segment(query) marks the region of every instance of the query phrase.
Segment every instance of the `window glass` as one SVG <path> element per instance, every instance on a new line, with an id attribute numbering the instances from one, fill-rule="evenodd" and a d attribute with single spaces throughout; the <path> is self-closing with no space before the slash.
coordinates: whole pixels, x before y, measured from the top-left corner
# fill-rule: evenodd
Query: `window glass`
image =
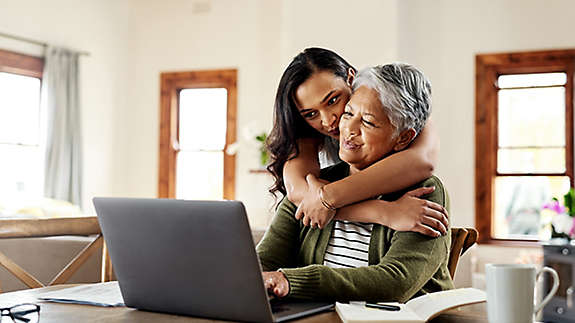
<path id="1" fill-rule="evenodd" d="M 561 73 L 543 73 L 521 74 L 516 74 L 502 75 L 498 77 L 498 87 L 501 88 L 528 87 L 539 86 L 543 86 L 566 85 L 567 77 L 566 73 L 559 72 Z"/>
<path id="2" fill-rule="evenodd" d="M 5 200 L 17 196 L 38 197 L 42 196 L 44 167 L 43 160 L 43 152 L 38 146 L 23 146 L 0 144 L 0 173 L 0 200 Z"/>
<path id="3" fill-rule="evenodd" d="M 177 156 L 177 165 L 176 170 L 177 174 L 176 185 L 176 198 L 181 199 L 208 200 L 221 200 L 223 196 L 223 152 L 200 152 L 180 151 Z"/>
<path id="4" fill-rule="evenodd" d="M 227 91 L 225 88 L 201 88 L 199 89 L 185 89 L 180 92 L 179 113 L 179 144 L 181 150 L 223 150 L 226 141 Z"/>
<path id="5" fill-rule="evenodd" d="M 40 144 L 40 79 L 32 77 L 0 72 L 0 188 L 0 198 L 7 202 L 13 198 L 30 198 L 39 197 L 43 195 L 44 152 Z"/>
<path id="6" fill-rule="evenodd" d="M 565 145 L 565 87 L 560 87 L 548 88 L 514 89 L 500 90 L 498 94 L 498 133 L 499 147 L 556 147 Z"/>
<path id="7" fill-rule="evenodd" d="M 498 78 L 498 127 L 497 172 L 501 174 L 535 174 L 539 173 L 562 174 L 566 171 L 565 104 L 565 89 L 566 77 L 565 73 L 537 73 L 537 74 L 503 75 Z M 569 176 L 497 176 L 495 180 L 494 195 L 493 233 L 495 238 L 512 239 L 534 239 L 545 238 L 546 233 L 544 223 L 547 219 L 542 219 L 540 213 L 542 206 L 550 201 L 552 197 L 561 197 L 569 188 Z"/>
<path id="8" fill-rule="evenodd" d="M 551 201 L 551 197 L 562 197 L 569 189 L 569 177 L 565 176 L 503 176 L 495 178 L 495 200 L 493 220 L 493 233 L 495 238 L 512 239 L 533 239 L 546 238 L 549 233 L 543 224 L 550 219 L 543 219 L 540 214 L 543 205 Z"/>
<path id="9" fill-rule="evenodd" d="M 40 95 L 40 79 L 32 77 L 0 72 L 0 143 L 35 145 L 39 145 L 40 117 L 39 103 Z"/>
<path id="10" fill-rule="evenodd" d="M 533 148 L 521 149 L 509 148 L 507 149 L 498 149 L 498 158 L 497 170 L 499 173 L 508 174 L 523 174 L 546 173 L 561 173 L 565 172 L 565 148 Z"/>

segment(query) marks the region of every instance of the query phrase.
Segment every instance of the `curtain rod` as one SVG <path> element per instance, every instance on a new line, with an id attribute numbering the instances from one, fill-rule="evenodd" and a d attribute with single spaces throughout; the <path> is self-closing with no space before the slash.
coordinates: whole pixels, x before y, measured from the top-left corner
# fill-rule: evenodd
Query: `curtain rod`
<path id="1" fill-rule="evenodd" d="M 25 42 L 44 47 L 46 47 L 50 44 L 47 43 L 31 39 L 15 35 L 0 32 L 0 36 L 3 37 L 19 41 Z M 86 56 L 90 56 L 90 52 L 80 51 L 79 54 L 82 55 Z"/>

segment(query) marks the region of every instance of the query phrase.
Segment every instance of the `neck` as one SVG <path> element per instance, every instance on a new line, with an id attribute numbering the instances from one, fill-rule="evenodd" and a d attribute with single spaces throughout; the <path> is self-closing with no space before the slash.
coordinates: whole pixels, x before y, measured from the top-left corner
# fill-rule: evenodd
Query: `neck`
<path id="1" fill-rule="evenodd" d="M 349 171 L 349 175 L 352 175 L 361 171 L 361 170 L 350 164 L 349 167 L 350 165 Z"/>

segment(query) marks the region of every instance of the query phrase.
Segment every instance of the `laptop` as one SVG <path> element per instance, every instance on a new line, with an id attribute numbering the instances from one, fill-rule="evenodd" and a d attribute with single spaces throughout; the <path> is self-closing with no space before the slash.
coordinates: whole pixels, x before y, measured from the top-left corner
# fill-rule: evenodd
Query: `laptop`
<path id="1" fill-rule="evenodd" d="M 194 201 L 162 199 L 108 198 L 93 198 L 97 215 L 126 306 L 143 310 L 226 320 L 257 322 L 281 322 L 333 309 L 333 303 L 285 301 L 270 301 L 262 279 L 260 266 L 243 204 L 238 201 Z"/>

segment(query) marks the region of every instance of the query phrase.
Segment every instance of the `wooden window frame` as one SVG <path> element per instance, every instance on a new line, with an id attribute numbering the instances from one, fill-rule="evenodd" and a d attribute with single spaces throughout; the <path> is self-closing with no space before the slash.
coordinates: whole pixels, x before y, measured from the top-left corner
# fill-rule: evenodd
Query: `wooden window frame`
<path id="1" fill-rule="evenodd" d="M 26 76 L 34 77 L 42 79 L 44 63 L 44 59 L 42 58 L 13 52 L 0 49 L 0 72 L 4 72 Z"/>
<path id="2" fill-rule="evenodd" d="M 575 62 L 575 48 L 566 50 L 556 50 L 487 54 L 476 55 L 475 130 L 475 213 L 476 228 L 479 232 L 478 244 L 498 244 L 522 246 L 533 246 L 538 245 L 538 240 L 527 240 L 497 239 L 492 236 L 492 224 L 494 197 L 494 181 L 497 176 L 505 176 L 514 174 L 497 174 L 498 119 L 497 80 L 500 74 L 516 74 L 548 72 L 563 72 L 567 73 L 565 114 L 566 148 L 566 172 L 561 176 L 569 176 L 571 188 L 573 183 L 573 82 Z M 516 174 L 516 176 L 545 175 L 558 175 L 537 173 L 535 174 Z"/>
<path id="3" fill-rule="evenodd" d="M 176 198 L 176 159 L 179 148 L 178 140 L 179 136 L 178 121 L 179 94 L 181 90 L 193 88 L 227 88 L 227 119 L 226 142 L 224 148 L 224 155 L 223 198 L 230 200 L 235 199 L 235 156 L 226 154 L 225 151 L 229 145 L 236 141 L 237 92 L 237 70 L 233 69 L 207 70 L 184 72 L 169 72 L 161 73 L 160 118 L 159 159 L 158 197 L 163 198 Z"/>

